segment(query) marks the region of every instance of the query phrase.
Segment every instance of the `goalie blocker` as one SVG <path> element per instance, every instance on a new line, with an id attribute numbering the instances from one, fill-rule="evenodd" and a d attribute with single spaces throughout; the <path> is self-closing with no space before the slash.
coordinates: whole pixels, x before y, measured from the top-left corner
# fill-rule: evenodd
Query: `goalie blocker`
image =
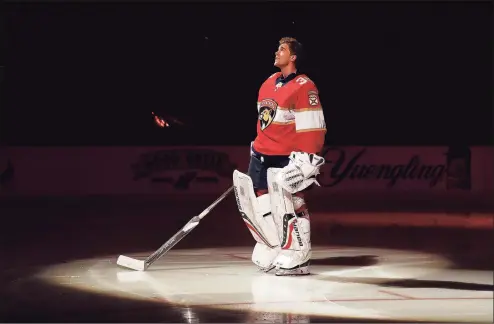
<path id="1" fill-rule="evenodd" d="M 307 212 L 296 214 L 296 210 L 305 205 L 304 199 L 294 194 L 303 190 L 314 183 L 318 184 L 315 177 L 319 173 L 319 169 L 324 163 L 324 159 L 316 155 L 302 152 L 292 152 L 289 158 L 289 163 L 283 168 L 268 167 L 267 176 L 268 193 L 257 197 L 255 191 L 251 177 L 236 170 L 233 175 L 234 190 L 239 211 L 247 227 L 256 241 L 252 256 L 252 260 L 261 270 L 266 272 L 276 267 L 276 275 L 298 275 L 309 274 L 309 263 L 311 255 L 310 228 L 309 216 Z"/>

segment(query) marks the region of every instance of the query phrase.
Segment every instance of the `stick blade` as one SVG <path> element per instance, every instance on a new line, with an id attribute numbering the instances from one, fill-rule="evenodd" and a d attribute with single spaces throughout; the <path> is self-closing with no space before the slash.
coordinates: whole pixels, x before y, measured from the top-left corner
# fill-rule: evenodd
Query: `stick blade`
<path id="1" fill-rule="evenodd" d="M 117 260 L 117 265 L 131 269 L 138 271 L 145 271 L 145 263 L 143 260 L 139 260 L 122 255 L 120 255 Z"/>

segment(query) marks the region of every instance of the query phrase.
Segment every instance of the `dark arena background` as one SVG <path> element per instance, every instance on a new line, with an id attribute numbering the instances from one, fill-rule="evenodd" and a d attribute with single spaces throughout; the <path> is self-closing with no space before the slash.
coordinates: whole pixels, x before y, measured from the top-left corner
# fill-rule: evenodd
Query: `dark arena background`
<path id="1" fill-rule="evenodd" d="M 493 322 L 493 222 L 494 168 L 492 96 L 492 2 L 413 2 L 187 2 L 15 2 L 5 2 L 3 31 L 0 145 L 0 322 L 236 322 L 271 323 L 354 322 Z M 305 46 L 306 62 L 301 68 L 317 85 L 327 125 L 324 166 L 317 186 L 307 193 L 313 245 L 311 276 L 283 277 L 258 272 L 250 258 L 255 241 L 244 224 L 232 193 L 214 207 L 194 230 L 145 271 L 133 271 L 115 264 L 120 254 L 143 260 L 231 187 L 233 170 L 247 172 L 250 142 L 256 137 L 257 97 L 262 81 L 278 70 L 272 65 L 280 37 L 295 37 Z"/>

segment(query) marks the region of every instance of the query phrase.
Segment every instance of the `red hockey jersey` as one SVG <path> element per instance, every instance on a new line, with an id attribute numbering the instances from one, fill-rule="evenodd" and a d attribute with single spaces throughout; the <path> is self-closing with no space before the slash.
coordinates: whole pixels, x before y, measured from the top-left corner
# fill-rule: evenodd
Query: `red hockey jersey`
<path id="1" fill-rule="evenodd" d="M 262 85 L 259 91 L 257 106 L 258 111 L 257 136 L 253 144 L 254 149 L 260 153 L 268 155 L 288 155 L 293 151 L 302 151 L 310 153 L 320 153 L 323 147 L 326 130 L 325 120 L 316 85 L 304 74 L 297 75 L 286 83 L 280 82 L 276 83 L 282 72 L 278 72 L 270 76 Z"/>

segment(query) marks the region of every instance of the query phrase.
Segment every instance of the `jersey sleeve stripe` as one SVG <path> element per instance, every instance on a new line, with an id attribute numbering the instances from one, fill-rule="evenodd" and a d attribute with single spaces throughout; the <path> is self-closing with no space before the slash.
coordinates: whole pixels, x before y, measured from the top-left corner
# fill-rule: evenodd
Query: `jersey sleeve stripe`
<path id="1" fill-rule="evenodd" d="M 306 132 L 321 131 L 325 132 L 327 131 L 326 128 L 315 128 L 311 129 L 305 129 L 295 131 L 298 133 Z"/>
<path id="2" fill-rule="evenodd" d="M 319 108 L 320 109 L 299 110 L 295 110 L 294 112 L 296 124 L 296 131 L 298 132 L 302 131 L 321 130 L 325 130 L 326 128 L 324 117 L 323 110 Z"/>

